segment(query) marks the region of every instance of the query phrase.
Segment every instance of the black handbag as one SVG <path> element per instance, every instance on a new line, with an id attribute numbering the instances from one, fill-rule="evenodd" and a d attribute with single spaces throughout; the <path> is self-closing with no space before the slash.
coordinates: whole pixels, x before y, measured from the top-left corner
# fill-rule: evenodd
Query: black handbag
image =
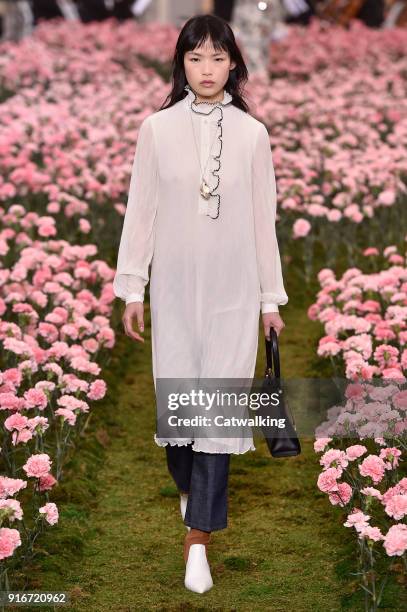
<path id="1" fill-rule="evenodd" d="M 288 404 L 280 385 L 280 364 L 278 344 L 278 337 L 274 327 L 270 327 L 270 340 L 265 339 L 267 364 L 265 371 L 265 377 L 261 386 L 261 392 L 263 393 L 279 395 L 279 404 L 264 407 L 259 411 L 262 415 L 271 417 L 277 419 L 284 419 L 285 427 L 279 428 L 273 426 L 273 436 L 270 435 L 270 429 L 266 426 L 261 428 L 271 455 L 276 458 L 281 457 L 295 456 L 301 454 L 301 447 L 295 427 L 295 423 L 292 414 L 290 419 L 288 413 Z"/>

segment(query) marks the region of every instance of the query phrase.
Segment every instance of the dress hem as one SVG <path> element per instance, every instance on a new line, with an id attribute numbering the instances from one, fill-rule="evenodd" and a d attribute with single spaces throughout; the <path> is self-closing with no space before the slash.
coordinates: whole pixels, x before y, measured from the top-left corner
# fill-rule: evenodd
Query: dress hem
<path id="1" fill-rule="evenodd" d="M 157 438 L 156 434 L 154 434 L 154 440 L 157 446 L 164 447 L 168 445 L 173 446 L 186 446 L 189 444 L 193 443 L 192 449 L 196 452 L 206 452 L 214 454 L 244 454 L 249 451 L 255 451 L 256 449 L 253 443 L 248 447 L 240 452 L 236 450 L 228 451 L 222 451 L 206 450 L 195 447 L 200 446 L 199 442 L 194 443 L 196 442 L 192 439 L 188 439 L 184 441 L 177 442 L 173 442 L 170 440 L 168 440 Z"/>

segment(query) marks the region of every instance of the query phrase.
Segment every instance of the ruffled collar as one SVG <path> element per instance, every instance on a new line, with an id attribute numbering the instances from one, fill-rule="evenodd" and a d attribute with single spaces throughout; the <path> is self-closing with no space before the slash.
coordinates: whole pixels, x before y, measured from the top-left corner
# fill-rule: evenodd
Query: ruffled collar
<path id="1" fill-rule="evenodd" d="M 212 112 L 214 108 L 221 107 L 225 106 L 231 103 L 233 99 L 232 95 L 224 89 L 224 95 L 222 101 L 212 102 L 195 102 L 197 97 L 196 93 L 192 90 L 188 84 L 183 88 L 187 91 L 187 95 L 184 98 L 188 107 L 198 113 L 204 114 L 208 114 Z"/>

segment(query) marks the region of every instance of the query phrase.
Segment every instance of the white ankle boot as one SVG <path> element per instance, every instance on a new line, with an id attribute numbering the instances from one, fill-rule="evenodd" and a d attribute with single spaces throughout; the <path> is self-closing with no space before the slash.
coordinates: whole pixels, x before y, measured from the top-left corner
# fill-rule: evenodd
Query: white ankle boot
<path id="1" fill-rule="evenodd" d="M 212 588 L 213 582 L 208 561 L 206 555 L 206 549 L 204 544 L 192 544 L 189 549 L 188 558 L 186 565 L 185 577 L 184 584 L 187 589 L 197 593 L 203 593 Z"/>
<path id="2" fill-rule="evenodd" d="M 186 494 L 180 494 L 180 508 L 183 521 L 185 517 L 185 516 L 188 499 L 188 495 Z M 191 528 L 188 526 L 186 526 L 188 531 L 190 531 Z"/>

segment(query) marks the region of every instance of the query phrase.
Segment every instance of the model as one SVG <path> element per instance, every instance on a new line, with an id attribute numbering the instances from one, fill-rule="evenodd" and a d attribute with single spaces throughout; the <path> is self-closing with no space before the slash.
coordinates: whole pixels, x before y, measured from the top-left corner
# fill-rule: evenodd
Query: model
<path id="1" fill-rule="evenodd" d="M 123 322 L 126 334 L 135 341 L 144 342 L 144 290 L 150 279 L 150 295 L 153 373 L 156 393 L 159 380 L 253 378 L 257 355 L 260 308 L 262 312 L 264 332 L 268 338 L 271 325 L 280 333 L 284 326 L 277 307 L 287 302 L 275 229 L 276 205 L 276 185 L 269 137 L 265 125 L 250 114 L 242 92 L 248 73 L 231 28 L 224 19 L 211 15 L 199 15 L 186 22 L 179 35 L 173 61 L 172 90 L 160 109 L 143 120 L 139 131 L 114 281 L 114 294 L 126 302 Z M 165 447 L 168 467 L 180 493 L 181 512 L 187 529 L 184 545 L 185 587 L 201 594 L 213 585 L 207 554 L 211 532 L 227 527 L 227 492 L 230 455 L 255 450 L 252 437 L 161 437 L 155 433 L 155 442 Z M 132 328 L 137 320 L 138 332 Z"/>

